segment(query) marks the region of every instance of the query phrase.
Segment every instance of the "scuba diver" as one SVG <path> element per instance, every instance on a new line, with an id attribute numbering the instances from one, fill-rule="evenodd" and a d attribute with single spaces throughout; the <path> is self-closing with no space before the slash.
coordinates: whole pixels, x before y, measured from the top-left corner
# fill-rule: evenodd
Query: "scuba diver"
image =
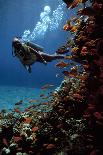
<path id="1" fill-rule="evenodd" d="M 17 56 L 15 57 L 19 58 L 20 61 L 28 72 L 31 73 L 31 64 L 32 66 L 35 62 L 39 62 L 44 64 L 47 65 L 47 62 L 50 62 L 57 59 L 61 59 L 65 57 L 63 55 L 53 54 L 55 55 L 50 55 L 46 53 L 43 52 L 43 48 L 36 44 L 29 42 L 25 42 L 24 40 L 24 42 L 20 39 L 17 37 L 15 37 L 12 42 L 12 53 L 13 57 Z"/>

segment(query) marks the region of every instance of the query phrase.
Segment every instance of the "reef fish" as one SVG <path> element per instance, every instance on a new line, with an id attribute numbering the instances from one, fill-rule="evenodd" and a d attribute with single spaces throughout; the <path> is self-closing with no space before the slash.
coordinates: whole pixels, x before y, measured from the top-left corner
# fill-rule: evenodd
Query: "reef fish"
<path id="1" fill-rule="evenodd" d="M 71 71 L 68 71 L 66 70 L 62 72 L 65 76 L 71 76 L 72 77 L 77 76 L 77 67 L 75 66 L 71 68 Z"/>
<path id="2" fill-rule="evenodd" d="M 82 2 L 82 0 L 74 0 L 70 7 L 70 9 L 72 9 L 78 6 L 78 4 Z"/>
<path id="3" fill-rule="evenodd" d="M 21 114 L 21 112 L 19 108 L 14 108 L 14 110 L 13 111 L 17 113 Z"/>
<path id="4" fill-rule="evenodd" d="M 78 27 L 72 24 L 71 20 L 68 20 L 67 22 L 63 27 L 64 30 L 67 31 L 73 32 L 71 33 L 77 32 L 77 29 Z"/>
<path id="5" fill-rule="evenodd" d="M 74 53 L 75 53 L 80 49 L 77 47 L 73 47 L 71 51 Z"/>
<path id="6" fill-rule="evenodd" d="M 45 95 L 43 92 L 41 95 L 40 93 L 40 97 L 44 97 Z"/>
<path id="7" fill-rule="evenodd" d="M 29 103 L 39 102 L 40 101 L 36 99 L 33 99 L 29 100 Z"/>
<path id="8" fill-rule="evenodd" d="M 69 76 L 70 74 L 70 72 L 68 71 L 64 71 L 62 72 L 65 76 Z"/>
<path id="9" fill-rule="evenodd" d="M 53 84 L 47 84 L 43 86 L 42 85 L 41 89 L 47 89 L 51 87 L 55 87 L 54 86 Z"/>
<path id="10" fill-rule="evenodd" d="M 69 52 L 69 50 L 67 49 L 63 49 L 62 47 L 60 48 L 55 52 L 58 54 L 64 54 Z"/>
<path id="11" fill-rule="evenodd" d="M 17 102 L 16 101 L 15 105 L 21 105 L 23 102 L 23 100 L 21 100 Z"/>
<path id="12" fill-rule="evenodd" d="M 70 63 L 66 63 L 63 61 L 61 61 L 55 65 L 56 67 L 63 68 L 67 67 L 69 64 Z"/>

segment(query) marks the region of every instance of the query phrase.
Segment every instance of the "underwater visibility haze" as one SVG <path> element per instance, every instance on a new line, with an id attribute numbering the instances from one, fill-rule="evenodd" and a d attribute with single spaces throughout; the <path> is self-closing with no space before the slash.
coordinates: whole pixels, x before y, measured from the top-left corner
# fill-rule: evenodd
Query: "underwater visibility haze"
<path id="1" fill-rule="evenodd" d="M 103 0 L 21 0 L 0 0 L 0 79 L 0 155 L 103 155 Z"/>
<path id="2" fill-rule="evenodd" d="M 30 97 L 30 89 L 28 90 L 26 89 L 30 87 L 34 88 L 31 91 L 31 96 L 33 95 L 34 91 L 34 89 L 39 88 L 43 85 L 47 83 L 50 83 L 55 85 L 55 87 L 59 85 L 63 77 L 62 76 L 58 77 L 55 76 L 61 71 L 59 69 L 55 67 L 57 60 L 52 62 L 48 63 L 48 65 L 46 66 L 37 62 L 32 67 L 32 72 L 30 75 L 24 68 L 17 58 L 12 56 L 12 41 L 14 37 L 20 37 L 22 40 L 27 41 L 31 41 L 38 44 L 44 48 L 44 52 L 48 53 L 49 54 L 54 54 L 58 48 L 62 45 L 63 45 L 66 40 L 67 35 L 68 34 L 63 32 L 63 25 L 65 22 L 67 16 L 65 8 L 65 4 L 61 1 L 49 0 L 37 0 L 39 1 L 31 0 L 10 0 L 12 1 L 1 0 L 0 3 L 0 34 L 1 38 L 0 42 L 1 46 L 0 51 L 0 92 L 1 99 L 0 99 L 2 104 L 8 104 L 8 108 L 11 101 L 11 104 L 17 101 L 22 98 L 24 100 L 25 96 Z M 20 88 L 19 90 L 19 86 L 23 87 L 22 94 Z M 15 92 L 17 91 L 18 93 Z M 37 93 L 38 95 L 38 90 Z"/>
<path id="3" fill-rule="evenodd" d="M 33 71 L 31 75 L 29 75 L 17 59 L 12 57 L 12 50 L 11 43 L 12 45 L 12 40 L 15 36 L 20 37 L 22 37 L 25 31 L 29 30 L 31 34 L 34 38 L 32 38 L 28 37 L 31 41 L 40 45 L 43 46 L 45 52 L 51 54 L 55 53 L 55 52 L 59 46 L 65 42 L 67 33 L 63 33 L 62 27 L 65 20 L 66 14 L 64 16 L 65 7 L 61 6 L 63 2 L 62 1 L 42 0 L 37 1 L 33 0 L 27 1 L 28 0 L 17 1 L 19 0 L 12 1 L 14 0 L 9 1 L 1 0 L 0 3 L 0 21 L 1 25 L 0 26 L 1 44 L 0 67 L 0 84 L 5 85 L 12 85 L 33 86 L 40 87 L 41 83 L 51 82 L 57 84 L 58 82 L 59 81 L 55 78 L 55 74 L 59 71 L 56 70 L 54 66 L 54 61 L 53 63 L 49 63 L 45 68 L 45 66 L 38 63 L 34 65 L 33 66 Z M 57 10 L 58 15 L 53 15 L 53 11 L 54 11 Z M 42 16 L 46 16 L 45 13 L 48 13 L 47 18 Z M 35 37 L 32 35 L 34 30 L 35 36 Z M 48 18 L 50 19 L 46 22 L 47 19 Z M 59 8 L 57 7 L 63 7 L 61 8 L 57 9 Z M 56 25 L 56 21 L 57 23 L 59 25 Z M 46 7 L 47 5 L 47 9 L 46 11 Z M 61 14 L 61 18 L 60 20 L 60 16 Z"/>

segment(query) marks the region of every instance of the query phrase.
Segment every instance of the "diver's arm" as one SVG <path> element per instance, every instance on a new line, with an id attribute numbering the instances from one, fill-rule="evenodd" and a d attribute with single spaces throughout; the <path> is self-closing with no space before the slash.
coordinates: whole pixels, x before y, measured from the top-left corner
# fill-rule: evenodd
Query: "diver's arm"
<path id="1" fill-rule="evenodd" d="M 16 52 L 13 51 L 15 50 L 12 46 L 12 56 L 15 57 L 17 55 Z"/>

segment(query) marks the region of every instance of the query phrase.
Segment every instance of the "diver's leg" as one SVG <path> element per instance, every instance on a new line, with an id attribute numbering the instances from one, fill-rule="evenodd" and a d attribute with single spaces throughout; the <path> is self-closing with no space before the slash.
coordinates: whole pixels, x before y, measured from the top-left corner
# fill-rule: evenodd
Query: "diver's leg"
<path id="1" fill-rule="evenodd" d="M 57 59 L 63 59 L 65 57 L 62 55 L 51 55 L 44 53 L 42 53 L 41 56 L 43 57 L 46 62 L 50 62 Z"/>

